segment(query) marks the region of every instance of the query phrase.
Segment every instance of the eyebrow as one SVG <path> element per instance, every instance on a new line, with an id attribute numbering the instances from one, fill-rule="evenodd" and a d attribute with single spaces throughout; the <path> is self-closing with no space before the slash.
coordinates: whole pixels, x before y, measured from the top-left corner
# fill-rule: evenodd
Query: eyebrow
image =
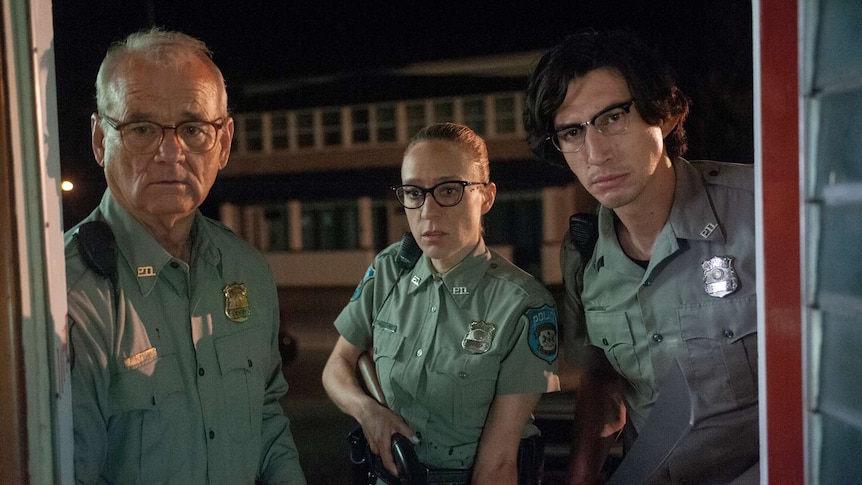
<path id="1" fill-rule="evenodd" d="M 447 182 L 465 180 L 456 176 L 445 175 L 440 177 L 435 178 L 431 185 L 432 186 L 440 183 Z M 407 179 L 402 182 L 403 185 L 414 185 L 419 186 L 417 180 L 413 179 Z"/>

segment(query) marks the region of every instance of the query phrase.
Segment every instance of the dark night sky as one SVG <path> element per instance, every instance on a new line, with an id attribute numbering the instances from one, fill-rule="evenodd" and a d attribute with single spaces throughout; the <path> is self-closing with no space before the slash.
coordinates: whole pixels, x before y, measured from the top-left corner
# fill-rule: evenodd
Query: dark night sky
<path id="1" fill-rule="evenodd" d="M 749 0 L 696 1 L 672 0 L 648 2 L 628 0 L 590 0 L 555 2 L 400 1 L 396 2 L 263 1 L 98 0 L 82 2 L 55 0 L 53 6 L 62 170 L 65 177 L 100 179 L 101 174 L 89 150 L 89 115 L 95 108 L 93 83 L 100 62 L 109 44 L 133 31 L 155 25 L 183 31 L 207 42 L 231 89 L 251 80 L 286 79 L 398 66 L 421 61 L 547 49 L 567 35 L 586 27 L 631 29 L 659 47 L 679 72 L 681 85 L 693 100 L 693 111 L 688 124 L 691 141 L 689 158 L 709 158 L 750 162 L 753 158 L 751 107 L 751 8 Z M 243 108 L 231 100 L 230 109 L 241 112 Z"/>

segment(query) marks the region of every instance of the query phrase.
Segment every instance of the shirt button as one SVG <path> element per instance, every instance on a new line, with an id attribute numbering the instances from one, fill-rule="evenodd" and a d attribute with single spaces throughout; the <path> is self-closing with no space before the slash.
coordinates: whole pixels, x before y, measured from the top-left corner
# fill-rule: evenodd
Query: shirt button
<path id="1" fill-rule="evenodd" d="M 728 329 L 727 328 L 724 332 L 725 337 L 729 339 L 734 337 L 734 333 L 732 330 Z"/>
<path id="2" fill-rule="evenodd" d="M 462 371 L 458 374 L 460 378 L 465 378 L 467 377 L 467 373 Z"/>
<path id="3" fill-rule="evenodd" d="M 175 262 L 177 261 L 172 261 L 170 264 L 171 267 L 175 269 L 178 268 L 179 268 L 179 263 Z"/>
<path id="4" fill-rule="evenodd" d="M 251 359 L 248 359 L 248 366 L 250 369 L 253 365 L 253 363 Z"/>
<path id="5" fill-rule="evenodd" d="M 205 372 L 203 368 L 202 367 L 198 369 L 198 372 L 199 376 L 204 376 Z"/>
<path id="6" fill-rule="evenodd" d="M 644 287 L 647 287 L 651 286 L 651 282 L 650 280 L 646 280 L 643 284 Z"/>
<path id="7" fill-rule="evenodd" d="M 654 334 L 652 337 L 653 340 L 657 343 L 659 343 L 663 341 L 663 336 L 660 334 Z"/>
<path id="8" fill-rule="evenodd" d="M 602 339 L 602 344 L 604 345 L 608 345 L 608 340 L 605 338 Z"/>
<path id="9" fill-rule="evenodd" d="M 416 357 L 421 357 L 423 353 L 423 350 L 421 349 L 419 349 L 416 354 L 418 356 Z"/>
<path id="10" fill-rule="evenodd" d="M 214 431 L 210 430 L 209 433 L 209 437 L 210 439 L 214 439 L 215 434 Z"/>
<path id="11" fill-rule="evenodd" d="M 432 306 L 430 310 L 432 311 L 430 312 L 436 312 L 437 310 L 437 306 Z"/>

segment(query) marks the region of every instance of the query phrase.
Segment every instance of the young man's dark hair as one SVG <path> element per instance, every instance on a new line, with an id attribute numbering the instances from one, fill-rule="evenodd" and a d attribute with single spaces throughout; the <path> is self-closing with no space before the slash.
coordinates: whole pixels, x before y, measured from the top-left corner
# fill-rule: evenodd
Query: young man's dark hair
<path id="1" fill-rule="evenodd" d="M 642 118 L 649 124 L 656 124 L 665 119 L 679 117 L 676 127 L 664 141 L 669 157 L 673 159 L 681 156 L 686 152 L 687 144 L 684 122 L 689 110 L 689 99 L 677 86 L 675 73 L 669 64 L 654 50 L 630 33 L 618 31 L 604 32 L 587 31 L 569 36 L 542 57 L 530 78 L 526 97 L 524 121 L 528 136 L 529 146 L 534 155 L 540 159 L 565 166 L 565 161 L 561 153 L 553 147 L 548 137 L 554 130 L 553 117 L 565 97 L 570 81 L 598 68 L 610 68 L 619 73 L 626 81 L 635 101 L 636 107 Z"/>

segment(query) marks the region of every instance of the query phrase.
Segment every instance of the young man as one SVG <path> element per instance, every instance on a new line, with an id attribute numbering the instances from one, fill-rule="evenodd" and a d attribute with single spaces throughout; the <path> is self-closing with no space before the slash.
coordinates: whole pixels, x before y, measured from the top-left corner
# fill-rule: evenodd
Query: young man
<path id="1" fill-rule="evenodd" d="M 183 34 L 155 29 L 134 34 L 111 47 L 102 63 L 96 82 L 97 112 L 91 116 L 92 146 L 97 163 L 104 168 L 108 187 L 97 210 L 66 234 L 68 310 L 73 357 L 72 374 L 76 483 L 250 483 L 306 484 L 288 422 L 279 402 L 286 390 L 277 343 L 279 315 L 276 289 L 264 257 L 227 229 L 201 215 L 198 209 L 228 159 L 235 124 L 227 112 L 227 96 L 223 78 L 203 42 Z"/>
<path id="2" fill-rule="evenodd" d="M 561 257 L 567 303 L 561 322 L 564 355 L 586 370 L 575 412 L 576 439 L 571 459 L 569 483 L 595 483 L 611 443 L 625 420 L 627 444 L 631 444 L 647 420 L 660 391 L 656 383 L 677 359 L 692 395 L 694 425 L 650 480 L 657 483 L 723 483 L 738 479 L 749 484 L 758 482 L 757 354 L 753 183 L 751 165 L 687 161 L 681 158 L 687 148 L 683 125 L 690 103 L 676 85 L 669 65 L 631 34 L 619 32 L 587 33 L 572 35 L 542 57 L 529 80 L 525 116 L 531 151 L 542 160 L 566 163 L 584 187 L 599 203 L 595 245 L 578 240 L 565 242 Z"/>

